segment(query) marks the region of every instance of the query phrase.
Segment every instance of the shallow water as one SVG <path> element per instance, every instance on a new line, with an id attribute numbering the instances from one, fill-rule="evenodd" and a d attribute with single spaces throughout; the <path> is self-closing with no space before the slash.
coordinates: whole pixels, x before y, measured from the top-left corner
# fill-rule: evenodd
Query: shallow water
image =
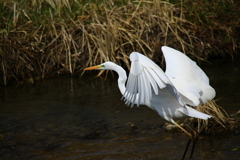
<path id="1" fill-rule="evenodd" d="M 94 78 L 93 75 L 80 78 L 74 78 L 64 77 L 41 80 L 32 84 L 17 86 L 2 87 L 0 94 L 0 159 L 32 159 L 36 160 L 43 159 L 48 159 L 52 160 L 59 159 L 102 159 L 106 160 L 111 159 L 163 159 L 170 160 L 181 159 L 188 137 L 183 133 L 179 133 L 165 132 L 162 126 L 166 121 L 161 118 L 155 112 L 144 106 L 129 108 L 120 100 L 121 95 L 118 89 L 116 77 L 109 76 L 106 80 L 102 78 Z M 218 59 L 213 61 L 211 65 L 203 65 L 202 67 L 210 77 L 210 82 L 217 92 L 217 99 L 221 98 L 217 103 L 223 107 L 230 114 L 235 112 L 240 109 L 240 100 L 239 95 L 240 67 L 238 61 L 234 62 L 222 59 Z M 213 159 L 211 160 L 240 159 L 240 135 L 231 133 L 222 133 L 214 135 L 201 135 L 196 146 L 194 155 L 194 159 L 204 160 Z"/>

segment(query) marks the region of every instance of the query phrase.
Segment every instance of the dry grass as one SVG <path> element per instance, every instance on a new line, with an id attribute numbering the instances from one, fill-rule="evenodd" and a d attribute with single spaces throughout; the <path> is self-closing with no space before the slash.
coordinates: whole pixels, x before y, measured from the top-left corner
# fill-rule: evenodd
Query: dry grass
<path id="1" fill-rule="evenodd" d="M 4 85 L 9 80 L 15 79 L 17 81 L 28 78 L 37 78 L 39 77 L 44 78 L 48 74 L 58 70 L 63 67 L 67 69 L 71 74 L 76 64 L 71 60 L 73 51 L 76 52 L 75 47 L 76 44 L 73 39 L 72 36 L 73 29 L 60 17 L 61 13 L 60 14 L 61 8 L 65 8 L 65 10 L 70 10 L 69 1 L 50 1 L 52 0 L 37 1 L 31 0 L 33 1 L 4 2 L 2 7 L 7 15 L 3 15 L 4 19 L 2 19 L 5 29 L 0 33 L 3 38 L 1 42 L 3 45 L 0 50 L 1 54 L 2 66 Z"/>
<path id="2" fill-rule="evenodd" d="M 228 122 L 228 115 L 224 109 L 218 105 L 217 105 L 215 100 L 211 100 L 204 104 L 201 104 L 194 109 L 196 109 L 201 112 L 205 113 L 212 116 L 213 117 L 209 120 L 205 120 L 192 118 L 188 118 L 187 121 L 190 121 L 187 123 L 197 123 L 197 127 L 199 131 L 204 130 L 209 132 L 213 131 L 216 125 L 220 125 L 222 128 L 227 129 L 225 126 Z"/>
<path id="3" fill-rule="evenodd" d="M 208 45 L 197 46 L 199 50 L 204 50 L 200 56 L 206 57 L 210 54 L 208 50 L 215 52 L 221 55 L 225 55 L 225 53 L 233 53 L 229 55 L 233 57 L 235 52 L 237 54 L 239 46 L 239 39 L 240 33 L 238 32 L 240 25 L 239 17 L 240 11 L 239 13 L 240 2 L 236 0 L 227 0 L 207 1 L 197 0 L 193 1 L 189 0 L 185 0 L 183 5 L 192 7 L 186 7 L 187 15 L 186 13 L 186 18 L 192 22 L 197 26 L 196 35 L 201 41 Z"/>
<path id="4" fill-rule="evenodd" d="M 181 6 L 175 5 L 168 2 L 156 0 L 150 1 L 122 1 L 116 2 L 112 0 L 97 2 L 89 2 L 62 0 L 43 0 L 39 1 L 33 0 L 28 1 L 21 0 L 17 1 L 4 1 L 0 4 L 1 14 L 1 29 L 0 33 L 1 37 L 0 43 L 1 75 L 5 84 L 10 80 L 18 81 L 23 79 L 36 77 L 43 78 L 50 74 L 56 73 L 63 70 L 71 74 L 81 70 L 83 67 L 98 64 L 110 60 L 118 63 L 122 63 L 129 67 L 128 55 L 133 51 L 137 51 L 147 55 L 158 63 L 161 61 L 160 47 L 163 45 L 168 45 L 184 52 L 190 54 L 194 57 L 206 59 L 206 55 L 202 55 L 202 50 L 196 51 L 196 46 L 210 46 L 197 37 L 196 34 L 198 27 L 186 20 L 186 12 L 182 4 Z"/>
<path id="5" fill-rule="evenodd" d="M 181 18 L 176 15 L 177 10 L 172 4 L 161 1 L 141 1 L 129 4 L 125 6 L 115 7 L 113 2 L 109 1 L 105 6 L 91 4 L 91 8 L 95 8 L 92 10 L 86 9 L 84 13 L 89 16 L 82 17 L 84 16 L 79 17 L 79 19 L 75 21 L 76 26 L 83 32 L 79 44 L 82 44 L 81 51 L 89 53 L 86 62 L 86 66 L 89 66 L 102 63 L 110 60 L 118 63 L 123 62 L 129 68 L 129 62 L 128 55 L 133 51 L 141 52 L 151 58 L 154 56 L 159 56 L 161 45 L 170 45 L 181 46 L 182 50 L 192 49 L 191 37 L 189 35 L 189 30 L 183 27 L 183 24 L 194 27 L 192 24 Z M 187 37 L 186 41 L 180 37 Z M 86 21 L 92 22 L 86 25 Z"/>
<path id="6" fill-rule="evenodd" d="M 154 0 L 150 1 L 121 1 L 105 0 L 100 2 L 91 0 L 87 2 L 80 1 L 58 0 L 43 0 L 39 1 L 33 0 L 28 1 L 20 0 L 17 1 L 4 1 L 0 5 L 0 34 L 2 38 L 0 40 L 0 59 L 1 61 L 0 74 L 5 85 L 10 80 L 18 81 L 28 78 L 43 78 L 50 74 L 57 73 L 64 71 L 71 74 L 78 72 L 84 67 L 101 63 L 105 61 L 111 61 L 124 64 L 129 67 L 128 55 L 133 51 L 137 51 L 142 53 L 153 59 L 159 64 L 161 61 L 160 46 L 167 45 L 182 51 L 198 59 L 207 59 L 208 55 L 208 47 L 212 47 L 211 43 L 219 37 L 213 34 L 208 36 L 208 40 L 201 40 L 205 38 L 201 32 L 206 32 L 196 23 L 192 23 L 185 19 L 196 19 L 197 15 L 195 10 L 186 10 L 185 5 L 199 6 L 189 1 L 174 4 L 164 1 Z M 212 32 L 217 31 L 224 33 L 229 37 L 232 30 L 223 27 L 220 29 L 211 29 Z M 209 10 L 204 9 L 200 10 L 195 7 L 197 11 L 207 12 Z M 203 20 L 199 17 L 197 20 L 202 25 Z M 231 43 L 236 47 L 237 43 Z M 190 17 L 187 13 L 191 14 Z M 212 39 L 210 43 L 209 39 Z"/>

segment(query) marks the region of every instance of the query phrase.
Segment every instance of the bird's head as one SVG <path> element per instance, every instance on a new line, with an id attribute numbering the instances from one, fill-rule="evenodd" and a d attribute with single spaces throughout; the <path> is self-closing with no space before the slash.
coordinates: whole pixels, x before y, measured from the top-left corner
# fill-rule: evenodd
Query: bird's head
<path id="1" fill-rule="evenodd" d="M 113 70 L 114 66 L 116 66 L 116 64 L 112 62 L 108 61 L 108 62 L 103 63 L 99 65 L 94 66 L 83 69 L 86 70 L 102 70 L 100 69 L 105 70 Z"/>

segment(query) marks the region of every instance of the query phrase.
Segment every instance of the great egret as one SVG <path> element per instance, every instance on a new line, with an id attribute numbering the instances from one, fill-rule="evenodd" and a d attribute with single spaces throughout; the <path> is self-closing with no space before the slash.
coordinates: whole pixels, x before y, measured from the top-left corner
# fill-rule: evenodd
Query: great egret
<path id="1" fill-rule="evenodd" d="M 141 105 L 139 104 L 145 105 L 157 112 L 161 117 L 177 126 L 190 137 L 189 142 L 184 153 L 183 158 L 184 158 L 189 144 L 194 136 L 191 134 L 174 121 L 174 119 L 181 118 L 188 116 L 206 120 L 212 116 L 200 112 L 186 105 L 198 106 L 201 102 L 202 104 L 215 97 L 215 91 L 209 84 L 209 79 L 203 71 L 199 68 L 195 62 L 182 53 L 176 50 L 163 45 L 162 49 L 166 63 L 166 69 L 165 74 L 162 69 L 151 60 L 145 56 L 137 52 L 130 53 L 131 67 L 128 80 L 127 79 L 126 71 L 118 65 L 109 61 L 96 66 L 85 68 L 84 70 L 100 69 L 107 70 L 113 70 L 117 72 L 119 77 L 118 80 L 118 86 L 122 94 L 126 104 L 133 106 L 134 104 Z M 127 80 L 127 86 L 124 85 Z M 192 150 L 193 153 L 194 146 Z M 192 157 L 192 153 L 190 157 Z"/>

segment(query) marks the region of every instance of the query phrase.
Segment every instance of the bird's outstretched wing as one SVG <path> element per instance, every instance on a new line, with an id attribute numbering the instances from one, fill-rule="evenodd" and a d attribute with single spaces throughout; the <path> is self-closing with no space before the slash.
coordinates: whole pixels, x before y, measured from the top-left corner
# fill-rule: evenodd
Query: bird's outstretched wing
<path id="1" fill-rule="evenodd" d="M 151 60 L 143 55 L 137 52 L 133 52 L 130 56 L 130 60 L 132 61 L 129 75 L 126 87 L 126 90 L 123 96 L 124 99 L 126 104 L 132 106 L 136 103 L 138 107 L 141 104 L 146 104 L 144 105 L 150 104 L 150 101 L 152 97 L 152 93 L 158 95 L 159 92 L 161 92 L 161 89 L 166 87 L 167 86 L 168 91 L 178 100 L 180 104 L 184 107 L 184 104 L 180 95 L 172 84 L 171 82 L 162 69 Z"/>
<path id="2" fill-rule="evenodd" d="M 166 63 L 166 74 L 176 88 L 177 90 L 182 96 L 185 103 L 195 106 L 199 105 L 200 103 L 204 103 L 214 98 L 216 93 L 214 89 L 209 85 L 209 79 L 207 76 L 196 63 L 189 58 L 181 52 L 166 46 L 163 46 L 162 49 L 165 59 Z"/>

